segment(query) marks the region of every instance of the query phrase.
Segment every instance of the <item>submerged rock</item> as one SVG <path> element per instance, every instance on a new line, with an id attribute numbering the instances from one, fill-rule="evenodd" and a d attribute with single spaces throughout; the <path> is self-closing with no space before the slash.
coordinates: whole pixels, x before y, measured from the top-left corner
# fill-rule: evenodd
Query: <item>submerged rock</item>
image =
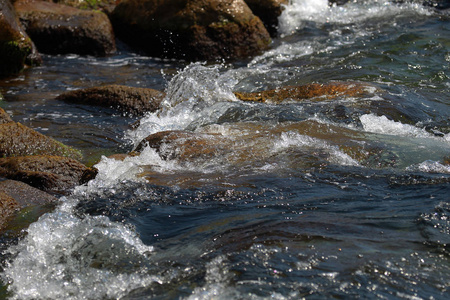
<path id="1" fill-rule="evenodd" d="M 0 124 L 0 157 L 35 155 L 43 154 L 64 156 L 76 159 L 81 159 L 82 157 L 80 152 L 32 129 L 19 123 L 9 122 L 8 123 Z"/>
<path id="2" fill-rule="evenodd" d="M 283 6 L 289 4 L 289 0 L 245 0 L 245 1 L 255 15 L 259 17 L 262 21 L 271 35 L 275 36 L 277 32 L 278 18 L 281 14 L 283 10 Z"/>
<path id="3" fill-rule="evenodd" d="M 270 42 L 270 36 L 260 19 L 255 16 L 243 0 L 168 0 L 164 1 L 158 0 L 123 0 L 114 10 L 111 17 L 117 36 L 127 43 L 144 51 L 148 54 L 159 57 L 179 58 L 191 60 L 211 60 L 225 58 L 243 58 L 254 55 L 267 48 Z"/>
<path id="4" fill-rule="evenodd" d="M 366 83 L 346 82 L 331 82 L 333 83 L 321 84 L 310 84 L 299 86 L 291 86 L 281 87 L 274 90 L 247 93 L 245 92 L 235 92 L 235 96 L 239 99 L 243 101 L 278 103 L 286 101 L 317 100 L 317 101 L 330 100 L 343 96 L 348 97 L 359 97 L 374 91 L 373 90 L 377 88 Z"/>
<path id="5" fill-rule="evenodd" d="M 36 65 L 41 63 L 41 58 L 37 52 L 33 43 L 25 32 L 16 16 L 15 11 L 9 0 L 0 0 L 0 76 L 3 76 L 18 73 L 23 69 L 25 65 Z"/>
<path id="6" fill-rule="evenodd" d="M 137 115 L 141 115 L 147 112 L 155 112 L 160 106 L 160 104 L 165 95 L 163 92 L 148 88 L 140 88 L 117 85 L 108 85 L 101 87 L 96 87 L 73 91 L 67 92 L 60 95 L 56 98 L 59 100 L 75 103 L 101 106 L 115 108 L 123 112 L 129 113 Z"/>
<path id="7" fill-rule="evenodd" d="M 9 220 L 13 215 L 20 207 L 16 200 L 7 194 L 3 192 L 0 189 L 0 230 L 3 229 Z"/>
<path id="8" fill-rule="evenodd" d="M 95 176 L 96 171 L 71 158 L 57 156 L 43 155 L 36 155 L 34 156 L 27 156 L 0 158 L 0 176 L 24 182 L 41 190 L 60 193 L 64 193 L 76 186 L 84 183 Z"/>
<path id="9" fill-rule="evenodd" d="M 63 54 L 72 53 L 84 55 L 95 55 L 102 56 L 115 52 L 115 39 L 111 23 L 106 15 L 99 11 L 90 11 L 82 10 L 69 6 L 43 1 L 20 0 L 15 3 L 15 7 L 18 15 L 27 32 L 36 45 L 40 52 L 51 54 Z"/>

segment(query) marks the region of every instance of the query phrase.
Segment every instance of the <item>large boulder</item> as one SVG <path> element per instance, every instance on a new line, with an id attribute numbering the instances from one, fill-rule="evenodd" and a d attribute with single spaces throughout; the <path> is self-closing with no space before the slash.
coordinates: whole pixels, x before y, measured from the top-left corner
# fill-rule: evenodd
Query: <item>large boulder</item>
<path id="1" fill-rule="evenodd" d="M 117 85 L 108 85 L 106 86 L 89 88 L 85 89 L 66 92 L 58 96 L 57 99 L 68 102 L 93 105 L 115 108 L 123 112 L 138 115 L 142 115 L 146 112 L 155 112 L 160 106 L 160 104 L 164 97 L 165 93 L 149 88 L 140 88 Z"/>
<path id="2" fill-rule="evenodd" d="M 76 159 L 81 159 L 82 157 L 81 153 L 77 150 L 65 145 L 30 128 L 19 123 L 12 122 L 8 122 L 0 125 L 0 157 L 32 155 L 46 154 L 51 155 L 57 155 L 70 157 Z"/>
<path id="3" fill-rule="evenodd" d="M 115 39 L 111 23 L 106 15 L 99 11 L 90 11 L 78 9 L 70 6 L 43 1 L 18 0 L 14 5 L 18 15 L 27 32 L 36 45 L 39 51 L 43 53 L 54 54 L 62 54 L 73 53 L 83 55 L 92 55 L 103 56 L 115 52 Z"/>
<path id="4" fill-rule="evenodd" d="M 289 4 L 289 0 L 245 0 L 245 1 L 255 15 L 259 17 L 262 21 L 271 35 L 275 36 L 277 32 L 278 22 L 278 18 L 281 14 L 283 10 L 285 5 Z"/>
<path id="5" fill-rule="evenodd" d="M 36 65 L 41 63 L 41 59 L 33 43 L 23 29 L 16 16 L 14 9 L 9 0 L 0 0 L 0 76 L 4 76 L 14 74 L 20 72 L 26 64 L 31 65 Z"/>
<path id="6" fill-rule="evenodd" d="M 270 41 L 270 36 L 260 19 L 255 16 L 243 0 L 124 0 L 116 7 L 111 16 L 115 31 L 118 37 L 130 45 L 141 49 L 150 55 L 160 57 L 178 58 L 190 60 L 212 60 L 226 58 L 242 58 L 255 55 L 268 47 Z"/>
<path id="7" fill-rule="evenodd" d="M 65 193 L 72 188 L 86 182 L 94 177 L 96 173 L 95 169 L 89 168 L 77 161 L 73 159 L 65 157 L 45 155 L 37 155 L 35 156 L 28 156 L 0 158 L 0 176 L 11 179 L 21 181 L 41 190 L 59 193 Z"/>

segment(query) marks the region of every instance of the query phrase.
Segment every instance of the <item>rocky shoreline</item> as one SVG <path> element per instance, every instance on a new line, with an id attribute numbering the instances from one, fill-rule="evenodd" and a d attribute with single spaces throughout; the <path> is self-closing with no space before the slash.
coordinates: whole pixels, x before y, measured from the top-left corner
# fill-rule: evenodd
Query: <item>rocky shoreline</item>
<path id="1" fill-rule="evenodd" d="M 170 0 L 165 1 L 149 0 L 117 0 L 95 1 L 95 5 L 88 1 L 0 0 L 0 77 L 15 76 L 25 69 L 43 63 L 39 53 L 52 54 L 74 53 L 84 55 L 103 56 L 113 54 L 116 50 L 116 37 L 136 50 L 152 56 L 193 61 L 203 60 L 208 61 L 241 59 L 259 54 L 270 47 L 271 38 L 276 37 L 277 19 L 288 0 L 267 0 L 261 1 L 245 0 L 188 0 L 184 1 Z M 30 206 L 56 202 L 59 196 L 69 193 L 74 187 L 95 178 L 96 170 L 81 163 L 82 157 L 78 151 L 13 120 L 0 106 L 0 230 L 4 229 L 18 211 Z M 63 93 L 56 98 L 61 101 L 109 107 L 138 116 L 158 110 L 165 95 L 163 91 L 115 85 L 108 85 Z M 375 87 L 360 83 L 334 82 L 327 84 L 312 84 L 255 93 L 235 92 L 236 98 L 242 101 L 280 103 L 284 101 L 299 101 L 315 99 L 332 99 L 338 96 L 358 97 Z M 184 147 L 186 156 L 203 155 L 214 152 L 217 145 L 206 145 L 201 136 L 186 132 L 164 132 L 145 138 L 135 151 L 139 151 L 146 145 L 158 150 L 162 140 L 176 140 L 181 136 L 189 142 Z M 441 1 L 425 1 L 424 4 L 442 8 Z M 347 1 L 330 1 L 330 5 L 341 4 Z M 128 154 L 114 156 L 121 160 Z"/>

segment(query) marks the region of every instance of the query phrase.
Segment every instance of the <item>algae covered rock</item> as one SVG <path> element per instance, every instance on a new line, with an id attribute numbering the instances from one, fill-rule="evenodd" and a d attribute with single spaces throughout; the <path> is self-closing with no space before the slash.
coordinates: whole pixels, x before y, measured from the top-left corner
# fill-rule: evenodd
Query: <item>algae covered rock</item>
<path id="1" fill-rule="evenodd" d="M 9 122 L 8 123 L 0 124 L 0 157 L 11 156 L 36 155 L 41 154 L 57 155 L 69 157 L 76 159 L 81 159 L 82 157 L 80 152 L 38 132 L 19 123 Z"/>
<path id="2" fill-rule="evenodd" d="M 267 48 L 271 41 L 269 34 L 260 19 L 255 16 L 243 0 L 123 0 L 114 10 L 111 16 L 115 31 L 118 37 L 130 45 L 141 49 L 147 54 L 159 57 L 180 58 L 190 60 L 210 60 L 226 58 L 242 58 L 255 55 Z"/>
<path id="3" fill-rule="evenodd" d="M 9 0 L 0 0 L 0 76 L 4 76 L 20 72 L 26 64 L 31 65 L 36 65 L 41 63 L 41 59 L 35 48 L 34 44 L 25 32 L 22 27 L 16 16 L 15 11 Z"/>
<path id="4" fill-rule="evenodd" d="M 19 17 L 27 32 L 36 45 L 40 52 L 51 54 L 62 54 L 73 53 L 83 55 L 92 55 L 103 56 L 115 52 L 115 39 L 111 24 L 106 14 L 99 11 L 90 11 L 78 9 L 70 6 L 53 3 L 52 2 L 19 0 L 15 4 L 15 8 Z"/>
<path id="5" fill-rule="evenodd" d="M 70 91 L 62 94 L 57 97 L 58 100 L 75 103 L 92 105 L 115 108 L 123 112 L 130 113 L 136 115 L 141 115 L 147 112 L 155 112 L 160 106 L 160 104 L 165 95 L 163 92 L 148 88 L 140 88 L 117 85 L 108 85 L 106 86 L 89 88 L 80 90 Z"/>
<path id="6" fill-rule="evenodd" d="M 87 167 L 79 162 L 73 159 L 65 157 L 45 155 L 37 155 L 33 156 L 27 156 L 0 158 L 0 176 L 24 182 L 32 186 L 45 191 L 49 191 L 63 193 L 76 186 L 84 183 L 95 176 L 95 170 Z"/>

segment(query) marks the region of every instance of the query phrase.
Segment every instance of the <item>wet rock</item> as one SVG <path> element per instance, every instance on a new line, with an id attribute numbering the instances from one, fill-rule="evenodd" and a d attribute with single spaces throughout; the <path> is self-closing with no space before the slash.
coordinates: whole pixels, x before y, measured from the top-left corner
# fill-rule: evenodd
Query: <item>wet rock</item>
<path id="1" fill-rule="evenodd" d="M 49 137 L 43 135 L 34 130 L 19 123 L 11 122 L 8 123 L 0 124 L 0 157 L 35 155 L 43 154 L 64 156 L 76 159 L 81 159 L 82 157 L 80 152 Z"/>
<path id="2" fill-rule="evenodd" d="M 102 56 L 115 52 L 115 39 L 112 26 L 106 14 L 98 11 L 87 11 L 64 5 L 43 1 L 20 0 L 15 3 L 15 7 L 18 15 L 27 32 L 36 45 L 40 52 L 51 54 L 62 54 L 73 53 L 83 55 L 95 55 Z"/>
<path id="3" fill-rule="evenodd" d="M 270 42 L 270 36 L 260 19 L 254 15 L 243 0 L 169 0 L 165 1 L 153 0 L 123 0 L 114 10 L 111 17 L 117 36 L 127 43 L 144 51 L 150 55 L 159 57 L 180 58 L 190 60 L 211 60 L 225 58 L 243 58 L 254 55 L 267 48 Z"/>
<path id="4" fill-rule="evenodd" d="M 0 190 L 0 230 L 3 229 L 10 219 L 19 208 L 20 207 L 18 203 L 16 202 L 14 198 L 10 197 L 9 195 L 5 193 Z"/>
<path id="5" fill-rule="evenodd" d="M 60 95 L 56 98 L 59 100 L 75 103 L 101 106 L 115 108 L 123 112 L 130 113 L 136 115 L 141 115 L 147 112 L 155 112 L 160 106 L 160 104 L 165 95 L 164 93 L 153 89 L 130 87 L 118 85 L 108 85 L 101 87 L 96 87 L 85 89 L 67 92 Z"/>
<path id="6" fill-rule="evenodd" d="M 23 69 L 25 65 L 37 65 L 41 63 L 41 58 L 37 52 L 35 46 L 22 27 L 17 17 L 14 9 L 9 0 L 0 0 L 0 76 L 4 76 L 18 73 Z"/>
<path id="7" fill-rule="evenodd" d="M 0 192 L 2 192 L 15 200 L 19 207 L 24 207 L 32 205 L 42 205 L 55 202 L 59 199 L 54 196 L 41 190 L 33 187 L 23 182 L 8 179 L 6 180 L 0 181 Z"/>
<path id="8" fill-rule="evenodd" d="M 30 206 L 43 205 L 51 203 L 55 203 L 58 199 L 48 193 L 35 188 L 23 182 L 11 180 L 2 180 L 0 183 L 0 230 L 4 229 L 16 213 L 19 210 Z"/>
<path id="9" fill-rule="evenodd" d="M 346 82 L 331 82 L 333 83 L 321 84 L 310 84 L 299 86 L 288 86 L 266 91 L 249 93 L 243 92 L 234 92 L 237 98 L 243 101 L 278 103 L 285 101 L 317 100 L 315 101 L 331 100 L 340 97 L 361 97 L 376 89 L 375 87 L 364 83 Z"/>
<path id="10" fill-rule="evenodd" d="M 3 124 L 13 122 L 9 115 L 0 107 L 0 124 Z"/>
<path id="11" fill-rule="evenodd" d="M 271 36 L 275 36 L 277 34 L 278 18 L 281 14 L 283 10 L 283 6 L 289 4 L 289 0 L 245 0 L 246 3 L 255 15 L 259 17 L 262 21 L 271 35 Z"/>
<path id="12" fill-rule="evenodd" d="M 0 176 L 11 179 L 21 181 L 41 190 L 59 193 L 65 193 L 76 186 L 84 183 L 95 176 L 96 171 L 71 158 L 57 156 L 43 155 L 37 155 L 33 156 L 27 156 L 0 158 Z"/>
<path id="13" fill-rule="evenodd" d="M 214 157 L 218 151 L 224 152 L 223 143 L 220 135 L 202 134 L 186 131 L 163 131 L 151 135 L 141 141 L 139 145 L 136 147 L 135 152 L 140 152 L 147 146 L 148 146 L 156 150 L 162 158 L 167 160 L 172 159 L 180 159 L 182 160 L 199 158 L 200 157 L 204 159 Z"/>
<path id="14" fill-rule="evenodd" d="M 53 0 L 54 3 L 57 3 L 72 6 L 81 9 L 96 10 L 100 10 L 106 13 L 106 14 L 110 14 L 114 9 L 117 4 L 120 3 L 120 0 L 98 0 L 94 1 L 90 0 Z"/>

